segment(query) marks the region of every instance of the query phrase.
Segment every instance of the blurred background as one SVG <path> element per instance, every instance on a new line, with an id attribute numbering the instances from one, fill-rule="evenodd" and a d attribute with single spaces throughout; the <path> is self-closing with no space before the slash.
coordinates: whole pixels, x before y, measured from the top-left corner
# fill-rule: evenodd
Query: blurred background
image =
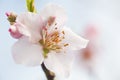
<path id="1" fill-rule="evenodd" d="M 69 80 L 120 80 L 120 44 L 120 36 L 119 38 L 120 30 L 120 0 L 35 0 L 35 5 L 38 11 L 38 12 L 48 3 L 54 3 L 63 6 L 66 11 L 68 15 L 68 22 L 65 24 L 69 27 L 75 32 L 80 35 L 90 40 L 90 43 L 87 48 L 80 51 L 76 55 L 74 63 Z M 12 11 L 18 14 L 23 13 L 21 12 L 27 11 L 25 3 L 26 3 L 25 0 L 0 0 L 0 51 L 0 80 L 46 80 L 44 75 L 40 67 L 28 67 L 21 65 L 15 64 L 15 63 L 12 58 L 11 51 L 11 47 L 14 43 L 16 40 L 12 38 L 9 34 L 8 30 L 10 25 L 9 24 L 5 15 L 5 12 Z"/>

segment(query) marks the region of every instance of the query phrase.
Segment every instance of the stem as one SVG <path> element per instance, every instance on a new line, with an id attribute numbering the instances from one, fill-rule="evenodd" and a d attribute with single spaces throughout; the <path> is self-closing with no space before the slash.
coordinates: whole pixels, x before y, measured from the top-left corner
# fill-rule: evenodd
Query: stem
<path id="1" fill-rule="evenodd" d="M 26 0 L 26 6 L 28 11 L 31 12 L 36 13 L 36 10 L 34 4 L 34 0 Z"/>
<path id="2" fill-rule="evenodd" d="M 53 74 L 55 73 L 53 73 L 46 68 L 43 62 L 41 65 L 41 66 L 47 78 L 47 80 L 54 80 L 55 75 Z"/>

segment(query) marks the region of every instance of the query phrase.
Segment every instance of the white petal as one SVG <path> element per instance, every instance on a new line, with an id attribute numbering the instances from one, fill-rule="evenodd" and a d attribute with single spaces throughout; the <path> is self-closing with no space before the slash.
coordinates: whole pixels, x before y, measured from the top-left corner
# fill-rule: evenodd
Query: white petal
<path id="1" fill-rule="evenodd" d="M 70 73 L 71 65 L 74 57 L 72 53 L 73 52 L 59 53 L 52 52 L 48 54 L 48 56 L 44 61 L 45 65 L 48 69 L 56 74 L 56 76 L 60 76 L 65 78 L 69 77 Z"/>
<path id="2" fill-rule="evenodd" d="M 89 41 L 76 34 L 73 32 L 72 31 L 72 30 L 66 27 L 64 27 L 63 30 L 65 34 L 65 38 L 62 42 L 67 44 L 69 45 L 65 47 L 66 49 L 75 50 L 80 50 L 81 48 L 85 48 L 87 45 Z"/>
<path id="3" fill-rule="evenodd" d="M 69 80 L 69 78 L 62 77 L 61 75 L 57 76 L 59 75 L 55 76 L 54 80 Z"/>
<path id="4" fill-rule="evenodd" d="M 41 12 L 40 14 L 44 21 L 47 21 L 50 16 L 55 17 L 56 20 L 54 21 L 58 24 L 55 26 L 59 27 L 63 26 L 67 19 L 66 14 L 63 8 L 57 5 L 53 4 L 48 4 Z"/>
<path id="5" fill-rule="evenodd" d="M 18 16 L 16 20 L 16 26 L 18 26 L 19 31 L 24 35 L 29 37 L 31 41 L 35 42 L 39 41 L 41 37 L 40 32 L 41 28 L 43 25 L 42 19 L 41 18 L 39 14 L 38 14 L 27 12 L 28 13 L 23 13 Z"/>
<path id="6" fill-rule="evenodd" d="M 42 52 L 42 47 L 41 49 L 40 45 L 36 44 L 31 44 L 33 43 L 28 42 L 28 38 L 23 37 L 25 38 L 20 38 L 20 40 L 19 40 L 13 45 L 12 50 L 13 57 L 16 63 L 19 64 L 23 64 L 29 66 L 33 66 L 40 65 L 42 63 L 43 59 Z"/>

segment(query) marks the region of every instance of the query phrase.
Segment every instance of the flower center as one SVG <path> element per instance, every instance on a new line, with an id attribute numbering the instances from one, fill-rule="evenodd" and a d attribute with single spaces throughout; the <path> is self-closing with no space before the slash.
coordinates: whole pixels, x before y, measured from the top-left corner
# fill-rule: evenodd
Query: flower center
<path id="1" fill-rule="evenodd" d="M 62 41 L 65 37 L 65 32 L 63 31 L 58 30 L 57 28 L 58 27 L 54 27 L 55 26 L 58 24 L 56 23 L 55 22 L 55 17 L 50 17 L 47 22 L 46 26 L 42 28 L 42 39 L 40 41 L 41 45 L 43 46 L 44 56 L 47 57 L 47 53 L 48 54 L 50 50 L 52 50 L 58 53 L 59 52 L 64 48 L 62 47 L 65 47 L 69 45 L 69 44 L 62 43 Z M 53 28 L 51 33 L 48 32 L 50 31 L 48 31 L 50 27 L 53 27 Z M 53 23 L 55 25 L 53 26 Z"/>

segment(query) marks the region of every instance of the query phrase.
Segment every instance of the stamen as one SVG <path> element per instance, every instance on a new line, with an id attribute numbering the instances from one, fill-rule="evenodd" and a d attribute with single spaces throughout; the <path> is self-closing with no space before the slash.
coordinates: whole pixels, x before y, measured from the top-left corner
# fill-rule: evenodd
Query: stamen
<path id="1" fill-rule="evenodd" d="M 42 33 L 43 43 L 45 43 L 45 39 L 47 36 L 47 28 L 45 27 L 42 28 Z"/>
<path id="2" fill-rule="evenodd" d="M 45 53 L 44 54 L 45 57 L 51 49 L 52 50 L 56 52 L 60 52 L 63 48 L 64 47 L 68 46 L 69 44 L 66 43 L 62 43 L 62 41 L 65 37 L 65 32 L 63 31 L 59 32 L 58 28 L 56 27 L 57 23 L 55 23 L 55 17 L 49 17 L 49 18 L 46 25 L 44 25 L 46 26 L 42 28 L 42 38 L 40 42 L 42 46 L 43 44 L 43 49 Z M 52 27 L 53 31 L 54 32 L 49 33 L 48 30 L 50 29 L 50 31 Z M 53 26 L 50 28 L 51 24 Z"/>
<path id="3" fill-rule="evenodd" d="M 54 23 L 55 19 L 55 17 L 51 17 L 53 16 L 49 17 L 48 22 L 49 27 L 50 26 Z"/>
<path id="4" fill-rule="evenodd" d="M 57 27 L 54 28 L 57 30 Z"/>
<path id="5" fill-rule="evenodd" d="M 70 44 L 64 44 L 64 47 L 68 46 Z"/>
<path id="6" fill-rule="evenodd" d="M 57 24 L 58 23 L 55 23 L 55 27 Z"/>
<path id="7" fill-rule="evenodd" d="M 66 32 L 62 31 L 63 34 L 66 34 L 64 33 Z"/>

